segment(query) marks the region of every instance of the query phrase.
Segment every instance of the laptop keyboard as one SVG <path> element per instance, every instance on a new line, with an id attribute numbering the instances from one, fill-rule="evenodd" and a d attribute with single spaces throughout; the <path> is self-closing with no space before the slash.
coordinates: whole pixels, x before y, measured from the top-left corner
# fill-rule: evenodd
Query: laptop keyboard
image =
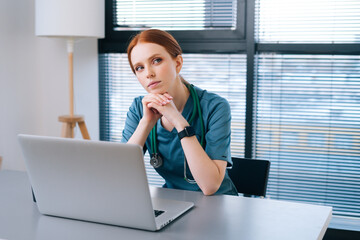
<path id="1" fill-rule="evenodd" d="M 157 217 L 163 213 L 165 212 L 161 210 L 154 210 L 155 217 Z"/>

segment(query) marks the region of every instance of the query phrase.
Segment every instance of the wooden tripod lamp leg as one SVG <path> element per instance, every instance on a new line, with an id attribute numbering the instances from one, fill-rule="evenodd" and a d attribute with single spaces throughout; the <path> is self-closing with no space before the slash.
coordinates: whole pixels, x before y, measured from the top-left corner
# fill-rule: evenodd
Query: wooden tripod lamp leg
<path id="1" fill-rule="evenodd" d="M 85 121 L 82 121 L 78 122 L 79 127 L 83 137 L 83 139 L 87 139 L 90 140 L 90 137 L 86 126 Z"/>
<path id="2" fill-rule="evenodd" d="M 74 136 L 74 129 L 75 125 L 73 123 L 69 122 L 64 122 L 62 128 L 62 132 L 61 137 L 69 138 L 73 138 Z"/>

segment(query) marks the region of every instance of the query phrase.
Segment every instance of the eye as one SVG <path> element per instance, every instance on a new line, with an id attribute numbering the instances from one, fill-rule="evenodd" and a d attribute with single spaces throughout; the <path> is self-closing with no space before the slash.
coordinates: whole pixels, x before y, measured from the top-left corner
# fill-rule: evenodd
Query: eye
<path id="1" fill-rule="evenodd" d="M 162 60 L 161 58 L 155 58 L 153 61 L 154 64 L 160 63 Z"/>
<path id="2" fill-rule="evenodd" d="M 141 71 L 143 68 L 143 66 L 136 66 L 135 69 L 136 72 Z"/>

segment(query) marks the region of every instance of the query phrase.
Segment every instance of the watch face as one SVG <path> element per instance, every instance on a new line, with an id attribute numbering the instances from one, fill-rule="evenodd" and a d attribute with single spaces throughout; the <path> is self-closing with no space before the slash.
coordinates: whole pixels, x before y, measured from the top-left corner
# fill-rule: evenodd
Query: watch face
<path id="1" fill-rule="evenodd" d="M 180 132 L 178 134 L 180 140 L 185 137 L 187 137 L 194 136 L 195 134 L 195 129 L 194 131 L 193 127 L 189 126 L 187 127 L 185 127 L 184 130 L 183 130 Z"/>
<path id="2" fill-rule="evenodd" d="M 190 127 L 186 127 L 185 129 L 187 133 L 187 135 L 188 137 L 193 136 L 195 135 L 195 131 L 194 131 L 193 127 L 189 126 Z"/>

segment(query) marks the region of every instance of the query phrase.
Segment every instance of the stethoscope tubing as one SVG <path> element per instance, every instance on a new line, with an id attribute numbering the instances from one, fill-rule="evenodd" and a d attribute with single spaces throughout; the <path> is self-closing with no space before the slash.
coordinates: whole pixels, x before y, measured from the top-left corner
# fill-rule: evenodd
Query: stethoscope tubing
<path id="1" fill-rule="evenodd" d="M 202 117 L 202 113 L 199 99 L 198 95 L 195 90 L 193 85 L 185 83 L 185 84 L 189 91 L 194 103 L 192 115 L 188 123 L 191 125 L 194 120 L 196 116 L 196 113 L 198 113 L 200 121 L 201 129 L 201 136 L 200 141 L 201 145 L 205 150 L 205 131 L 204 122 Z M 151 145 L 152 158 L 156 157 L 160 157 L 158 153 L 157 144 L 157 139 L 156 135 L 157 131 L 157 122 L 154 127 L 152 129 L 150 134 Z M 187 178 L 186 169 L 187 161 L 185 155 L 184 157 L 184 178 L 187 182 L 192 184 L 196 184 L 196 181 Z M 156 168 L 160 167 L 162 165 L 162 159 L 161 161 L 161 165 L 159 165 L 152 164 L 158 161 L 151 161 L 151 165 Z"/>

